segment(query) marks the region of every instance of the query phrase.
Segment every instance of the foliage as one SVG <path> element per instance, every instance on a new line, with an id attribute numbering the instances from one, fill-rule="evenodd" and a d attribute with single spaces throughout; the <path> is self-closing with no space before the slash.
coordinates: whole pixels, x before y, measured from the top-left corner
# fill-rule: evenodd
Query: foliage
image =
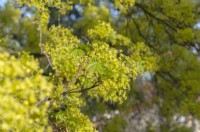
<path id="1" fill-rule="evenodd" d="M 13 4 L 9 3 L 6 3 L 4 7 L 0 7 L 0 28 L 2 29 L 0 35 L 1 39 L 4 38 L 4 50 L 8 51 L 9 52 L 24 51 L 37 52 L 40 50 L 39 47 L 38 42 L 39 44 L 39 35 L 35 27 L 35 23 L 34 23 L 32 18 L 22 17 L 21 16 L 20 10 L 14 8 Z M 24 15 L 26 14 L 21 14 Z"/>
<path id="2" fill-rule="evenodd" d="M 126 121 L 119 116 L 115 116 L 113 120 L 115 121 L 111 122 L 108 122 L 103 129 L 103 131 L 116 132 L 120 132 L 125 131 Z"/>
<path id="3" fill-rule="evenodd" d="M 32 21 L 38 26 L 38 30 L 40 33 L 39 40 L 41 51 L 47 57 L 49 65 L 52 66 L 53 72 L 49 77 L 55 88 L 52 91 L 51 95 L 47 95 L 50 101 L 50 105 L 48 109 L 48 113 L 49 119 L 52 125 L 53 129 L 59 129 L 65 131 L 67 130 L 72 131 L 94 131 L 93 126 L 86 115 L 81 114 L 80 109 L 84 104 L 84 100 L 81 99 L 81 93 L 86 92 L 91 98 L 102 98 L 104 101 L 121 102 L 126 99 L 126 94 L 129 89 L 129 78 L 134 78 L 145 70 L 150 70 L 154 68 L 147 69 L 142 67 L 147 67 L 148 64 L 143 63 L 143 60 L 135 60 L 134 55 L 124 55 L 121 50 L 115 48 L 109 45 L 110 41 L 114 45 L 127 45 L 132 44 L 130 40 L 122 35 L 116 33 L 109 23 L 99 22 L 99 24 L 92 27 L 86 32 L 88 39 L 89 40 L 83 43 L 78 38 L 73 35 L 70 30 L 59 26 L 52 26 L 49 30 L 47 27 L 49 15 L 49 11 L 47 7 L 53 7 L 58 9 L 61 14 L 65 13 L 64 10 L 70 10 L 72 2 L 76 3 L 78 1 L 67 1 L 71 3 L 59 2 L 53 2 L 45 1 L 41 2 L 35 1 L 18 1 L 19 5 L 27 4 L 28 7 L 34 7 L 35 12 Z M 137 55 L 140 56 L 140 47 L 137 46 L 132 48 L 132 50 L 138 50 Z M 49 39 L 41 38 L 43 34 Z M 27 88 L 27 91 L 32 91 Z M 156 61 L 152 64 L 155 65 Z M 39 81 L 37 85 L 40 85 Z M 110 30 L 110 32 L 106 31 Z"/>
<path id="4" fill-rule="evenodd" d="M 199 106 L 198 98 L 199 94 L 199 64 L 198 55 L 193 52 L 199 52 L 199 29 L 195 28 L 195 24 L 197 24 L 199 19 L 198 12 L 199 14 L 198 2 L 183 0 L 167 0 L 164 2 L 160 0 L 121 0 L 103 1 L 69 0 L 65 1 L 57 0 L 16 0 L 15 6 L 19 9 L 14 8 L 13 3 L 11 2 L 0 8 L 0 28 L 4 30 L 0 33 L 2 52 L 0 55 L 1 74 L 1 91 L 0 95 L 7 103 L 0 105 L 1 108 L 0 129 L 13 131 L 17 130 L 30 131 L 40 131 L 52 128 L 52 130 L 69 131 L 95 131 L 94 126 L 90 121 L 88 116 L 82 112 L 90 100 L 101 101 L 101 104 L 106 103 L 121 105 L 126 99 L 127 104 L 134 105 L 138 105 L 138 101 L 145 95 L 144 89 L 138 90 L 136 85 L 133 83 L 137 76 L 141 76 L 145 73 L 153 72 L 150 80 L 155 89 L 151 101 L 143 99 L 143 101 L 155 103 L 160 107 L 160 116 L 168 121 L 164 123 L 169 123 L 172 118 L 173 114 L 178 113 L 185 115 L 192 115 L 199 119 L 199 114 L 198 110 Z M 28 51 L 36 57 L 39 57 L 39 64 L 30 56 L 25 53 L 18 55 L 17 51 Z M 131 107 L 123 104 L 124 109 Z M 37 90 L 43 90 L 38 96 Z M 42 74 L 47 76 L 49 83 L 45 78 Z M 113 121 L 120 122 L 116 117 Z M 30 130 L 33 124 L 39 127 L 34 127 Z M 4 53 L 6 51 L 15 56 Z M 55 19 L 52 14 L 57 14 Z M 43 68 L 44 72 L 41 72 L 40 68 Z M 39 107 L 34 104 L 40 103 Z M 66 25 L 70 20 L 71 24 Z M 33 109 L 33 116 L 31 113 Z M 14 122 L 18 123 L 16 126 Z"/>
<path id="5" fill-rule="evenodd" d="M 132 8 L 130 7 L 134 6 L 135 2 L 135 0 L 113 0 L 116 8 L 120 10 L 121 12 L 126 14 L 127 12 L 128 14 L 129 8 Z"/>
<path id="6" fill-rule="evenodd" d="M 199 72 L 200 72 L 198 68 L 200 64 L 196 59 L 195 55 L 190 52 L 185 48 L 178 46 L 174 46 L 173 50 L 170 51 L 163 60 L 161 60 L 162 64 L 166 66 L 164 68 L 162 65 L 162 72 L 158 72 L 156 78 L 158 82 L 160 83 L 156 84 L 161 86 L 158 88 L 159 93 L 163 98 L 163 103 L 162 110 L 163 114 L 171 114 L 176 112 L 184 114 L 190 113 L 191 114 L 198 118 L 199 118 L 199 113 L 195 110 L 197 110 L 199 106 L 199 102 L 195 100 L 197 100 L 198 91 L 199 87 L 199 81 L 197 81 L 199 78 Z M 163 78 L 163 73 L 168 74 L 164 77 Z M 168 86 L 169 88 L 167 89 L 164 87 Z M 171 109 L 171 107 L 173 107 L 176 109 Z M 171 57 L 173 54 L 174 58 Z M 178 52 L 178 54 L 176 53 L 174 52 Z M 189 63 L 190 65 L 186 64 Z M 169 95 L 170 93 L 170 96 L 166 96 Z"/>
<path id="7" fill-rule="evenodd" d="M 41 75 L 42 71 L 37 69 L 39 69 L 38 64 L 34 59 L 26 54 L 20 54 L 18 58 L 11 56 L 7 53 L 1 53 L 0 58 L 0 95 L 1 99 L 0 112 L 0 130 L 3 131 L 38 131 L 51 130 L 50 127 L 47 127 L 48 125 L 46 110 L 48 106 L 48 102 L 38 108 L 36 105 L 37 102 L 44 99 L 45 97 L 50 95 L 52 85 L 49 84 L 45 78 Z"/>

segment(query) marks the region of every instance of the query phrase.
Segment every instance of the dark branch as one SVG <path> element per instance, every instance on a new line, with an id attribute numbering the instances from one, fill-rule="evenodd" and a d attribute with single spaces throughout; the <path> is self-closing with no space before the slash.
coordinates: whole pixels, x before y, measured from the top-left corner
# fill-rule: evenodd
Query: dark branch
<path id="1" fill-rule="evenodd" d="M 135 20 L 135 19 L 131 17 L 136 28 L 138 32 L 138 33 L 144 40 L 149 47 L 155 50 L 155 49 L 151 43 L 149 42 L 141 31 L 139 26 Z"/>
<path id="2" fill-rule="evenodd" d="M 164 24 L 168 27 L 174 31 L 177 31 L 176 28 L 175 28 L 168 23 L 164 20 L 157 17 L 149 11 L 146 9 L 140 4 L 136 2 L 135 5 L 135 6 L 139 8 L 143 11 L 145 12 L 143 13 L 145 13 L 151 17 L 159 22 Z"/>
<path id="3" fill-rule="evenodd" d="M 66 92 L 67 93 L 73 93 L 84 92 L 95 88 L 100 85 L 96 83 L 98 82 L 95 83 L 90 87 L 78 90 L 77 89 L 73 89 Z"/>
<path id="4" fill-rule="evenodd" d="M 39 53 L 31 52 L 30 55 L 34 56 L 36 58 L 40 58 L 45 57 L 45 54 L 41 53 Z M 16 53 L 9 53 L 14 56 L 18 56 L 20 54 Z"/>

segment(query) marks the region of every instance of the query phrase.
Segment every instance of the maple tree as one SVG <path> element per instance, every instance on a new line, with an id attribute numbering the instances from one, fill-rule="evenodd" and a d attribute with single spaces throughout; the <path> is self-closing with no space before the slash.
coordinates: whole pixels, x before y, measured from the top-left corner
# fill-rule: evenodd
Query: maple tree
<path id="1" fill-rule="evenodd" d="M 104 1 L 98 2 L 90 0 L 71 0 L 67 1 L 55 0 L 16 0 L 6 4 L 5 6 L 0 8 L 0 27 L 3 31 L 0 33 L 1 43 L 0 66 L 3 67 L 0 71 L 0 97 L 5 101 L 0 106 L 0 130 L 5 131 L 50 131 L 54 130 L 67 131 L 95 131 L 94 126 L 87 115 L 81 110 L 88 105 L 88 98 L 103 102 L 116 103 L 123 106 L 124 101 L 129 101 L 135 91 L 133 85 L 134 80 L 145 73 L 152 73 L 151 80 L 155 87 L 155 93 L 151 101 L 159 106 L 160 110 L 160 115 L 170 121 L 175 113 L 187 115 L 191 114 L 197 118 L 199 117 L 198 107 L 199 107 L 198 97 L 199 85 L 199 62 L 197 58 L 199 50 L 199 29 L 194 26 L 198 23 L 199 15 L 198 1 L 176 0 L 178 1 L 167 0 L 164 2 L 160 0 L 122 0 Z M 138 100 L 137 96 L 133 96 L 134 100 Z"/>

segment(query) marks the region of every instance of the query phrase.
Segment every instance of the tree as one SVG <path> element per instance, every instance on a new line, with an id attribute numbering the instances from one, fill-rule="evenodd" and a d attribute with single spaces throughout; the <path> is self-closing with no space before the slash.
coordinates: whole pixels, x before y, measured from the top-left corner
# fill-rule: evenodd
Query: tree
<path id="1" fill-rule="evenodd" d="M 167 0 L 163 2 L 159 0 L 144 1 L 140 0 L 102 1 L 98 2 L 94 1 L 76 0 L 65 1 L 55 0 L 37 1 L 17 0 L 15 5 L 18 9 L 14 8 L 13 4 L 6 4 L 1 10 L 0 25 L 4 30 L 0 35 L 2 42 L 2 46 L 1 50 L 9 52 L 11 56 L 6 53 L 2 53 L 2 64 L 7 66 L 0 73 L 1 77 L 2 89 L 17 89 L 11 92 L 8 90 L 2 90 L 0 95 L 8 102 L 4 105 L 0 105 L 3 108 L 1 114 L 4 117 L 6 112 L 11 110 L 10 103 L 17 102 L 19 106 L 24 107 L 24 111 L 30 111 L 31 109 L 40 110 L 39 115 L 34 115 L 28 114 L 28 119 L 14 118 L 14 115 L 18 115 L 18 111 L 15 107 L 14 113 L 10 114 L 9 120 L 5 118 L 1 118 L 0 129 L 3 131 L 15 131 L 26 130 L 31 131 L 49 129 L 64 131 L 95 131 L 94 127 L 87 116 L 82 111 L 89 99 L 94 99 L 97 101 L 108 102 L 112 104 L 121 104 L 126 100 L 132 98 L 132 91 L 135 95 L 134 79 L 148 71 L 153 73 L 151 80 L 155 87 L 155 93 L 153 96 L 152 104 L 156 103 L 160 109 L 160 116 L 168 120 L 162 124 L 170 125 L 173 115 L 177 113 L 187 115 L 191 114 L 197 118 L 199 117 L 198 110 L 199 105 L 198 100 L 199 72 L 198 68 L 199 62 L 197 58 L 198 54 L 193 53 L 194 49 L 198 53 L 199 47 L 199 42 L 198 37 L 199 31 L 195 26 L 198 22 L 198 14 L 199 10 L 198 5 L 195 1 L 179 0 L 175 1 Z M 38 72 L 38 64 L 26 53 L 20 56 L 16 53 L 20 51 L 28 51 L 32 55 L 39 58 L 39 63 L 44 72 Z M 26 86 L 21 92 L 33 93 L 32 98 L 29 94 L 25 94 L 21 97 L 18 92 L 16 83 L 23 87 Z M 24 126 L 18 124 L 14 126 L 8 122 L 17 122 L 15 121 L 27 122 Z M 41 96 L 37 95 L 35 88 L 42 90 Z M 26 84 L 21 80 L 30 80 L 30 85 Z M 38 76 L 43 79 L 35 80 L 31 80 Z M 30 72 L 29 66 L 36 66 Z M 20 71 L 28 71 L 32 74 L 24 73 Z M 33 120 L 30 125 L 26 120 Z M 134 96 L 134 100 L 138 100 L 138 96 Z M 45 121 L 38 122 L 38 118 Z M 39 126 L 33 128 L 32 124 Z M 27 112 L 22 112 L 21 117 Z M 63 18 L 67 19 L 67 23 Z M 30 106 L 27 106 L 27 101 Z M 21 9 L 21 16 L 19 11 Z"/>

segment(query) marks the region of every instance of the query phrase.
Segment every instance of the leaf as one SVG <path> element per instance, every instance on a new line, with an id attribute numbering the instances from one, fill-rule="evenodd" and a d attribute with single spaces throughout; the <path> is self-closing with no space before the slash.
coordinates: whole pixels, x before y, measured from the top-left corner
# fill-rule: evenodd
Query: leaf
<path id="1" fill-rule="evenodd" d="M 91 79 L 86 79 L 84 82 L 84 87 L 91 87 L 95 82 L 96 78 L 89 78 Z"/>
<path id="2" fill-rule="evenodd" d="M 90 52 L 91 52 L 90 46 L 86 44 L 79 44 L 78 47 L 87 53 Z"/>
<path id="3" fill-rule="evenodd" d="M 89 64 L 87 68 L 88 69 L 94 72 L 103 73 L 103 68 L 101 64 L 97 62 L 93 62 Z"/>
<path id="4" fill-rule="evenodd" d="M 84 55 L 84 51 L 81 49 L 75 49 L 71 52 L 71 56 L 72 55 L 76 57 L 79 56 L 83 56 Z"/>

